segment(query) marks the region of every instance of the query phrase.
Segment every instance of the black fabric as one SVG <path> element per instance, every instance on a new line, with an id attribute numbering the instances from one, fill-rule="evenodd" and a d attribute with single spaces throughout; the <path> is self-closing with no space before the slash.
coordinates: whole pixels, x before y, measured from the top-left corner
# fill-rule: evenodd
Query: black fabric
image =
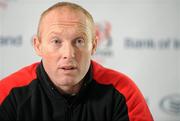
<path id="1" fill-rule="evenodd" d="M 117 91 L 112 85 L 106 85 L 97 83 L 93 78 L 92 73 L 92 66 L 86 75 L 83 80 L 83 85 L 79 92 L 75 95 L 66 95 L 59 93 L 49 78 L 44 69 L 41 63 L 37 68 L 37 79 L 33 80 L 29 85 L 21 87 L 14 88 L 3 102 L 0 108 L 0 121 L 7 120 L 40 120 L 63 121 L 71 121 L 69 120 L 76 121 L 127 121 L 129 120 L 127 107 L 126 102 L 124 96 Z"/>

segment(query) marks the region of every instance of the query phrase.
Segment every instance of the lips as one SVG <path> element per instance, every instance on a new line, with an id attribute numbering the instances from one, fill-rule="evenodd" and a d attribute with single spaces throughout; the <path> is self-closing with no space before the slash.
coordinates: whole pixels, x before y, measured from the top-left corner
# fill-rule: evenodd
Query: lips
<path id="1" fill-rule="evenodd" d="M 60 69 L 67 70 L 74 70 L 78 68 L 75 66 L 70 66 L 72 65 L 68 66 L 61 66 Z"/>

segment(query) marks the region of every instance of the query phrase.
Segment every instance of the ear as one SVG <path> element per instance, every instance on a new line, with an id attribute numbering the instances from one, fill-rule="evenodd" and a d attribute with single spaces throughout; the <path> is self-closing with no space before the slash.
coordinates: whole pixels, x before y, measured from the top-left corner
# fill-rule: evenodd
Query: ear
<path id="1" fill-rule="evenodd" d="M 40 56 L 42 55 L 42 47 L 40 46 L 42 46 L 39 38 L 36 34 L 33 38 L 33 44 L 36 54 Z"/>
<path id="2" fill-rule="evenodd" d="M 93 55 L 96 51 L 97 46 L 98 36 L 95 36 L 95 37 L 92 43 L 92 51 L 91 55 Z"/>

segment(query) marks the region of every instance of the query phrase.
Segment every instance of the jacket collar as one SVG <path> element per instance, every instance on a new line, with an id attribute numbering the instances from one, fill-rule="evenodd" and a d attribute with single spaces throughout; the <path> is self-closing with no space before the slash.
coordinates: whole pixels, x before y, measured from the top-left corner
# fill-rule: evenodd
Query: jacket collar
<path id="1" fill-rule="evenodd" d="M 43 66 L 43 65 L 42 61 L 38 66 L 36 72 L 37 70 L 37 78 L 40 82 L 40 83 L 44 89 L 44 90 L 48 96 L 59 99 L 65 99 L 65 98 L 56 88 L 50 79 Z M 88 90 L 88 88 L 92 81 L 92 64 L 91 64 L 89 69 L 87 73 L 83 79 L 83 81 L 82 79 L 83 83 L 81 88 L 78 94 L 77 93 L 77 97 L 80 97 L 84 95 Z"/>

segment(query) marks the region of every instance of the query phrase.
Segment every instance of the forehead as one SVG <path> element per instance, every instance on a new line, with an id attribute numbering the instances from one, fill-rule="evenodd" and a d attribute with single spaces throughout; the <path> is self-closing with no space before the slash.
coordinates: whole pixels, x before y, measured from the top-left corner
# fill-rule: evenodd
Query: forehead
<path id="1" fill-rule="evenodd" d="M 83 12 L 66 7 L 61 7 L 63 8 L 57 8 L 48 12 L 48 13 L 44 15 L 41 21 L 40 27 L 41 29 L 41 31 L 48 28 L 53 25 L 67 26 L 68 27 L 74 26 L 82 28 L 87 29 L 88 25 L 87 17 L 85 16 Z"/>

